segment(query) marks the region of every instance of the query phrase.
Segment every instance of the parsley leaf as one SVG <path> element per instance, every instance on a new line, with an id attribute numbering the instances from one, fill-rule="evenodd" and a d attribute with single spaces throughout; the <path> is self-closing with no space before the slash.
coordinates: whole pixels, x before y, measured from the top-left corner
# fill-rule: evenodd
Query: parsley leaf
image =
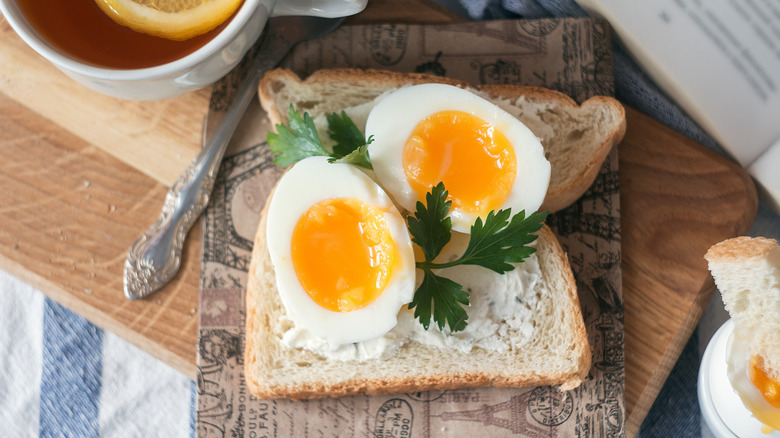
<path id="1" fill-rule="evenodd" d="M 348 115 L 343 110 L 340 115 L 333 113 L 326 116 L 328 124 L 328 134 L 336 143 L 333 147 L 334 157 L 341 158 L 351 154 L 360 147 L 369 144 L 371 140 L 367 141 L 364 136 Z"/>
<path id="2" fill-rule="evenodd" d="M 432 315 L 440 330 L 444 329 L 445 325 L 449 325 L 451 332 L 461 331 L 466 327 L 468 317 L 467 313 L 462 305 L 469 306 L 468 292 L 464 291 L 461 285 L 447 278 L 436 275 L 425 269 L 423 282 L 417 290 L 408 308 L 415 308 L 414 315 L 427 331 Z"/>
<path id="3" fill-rule="evenodd" d="M 441 182 L 425 195 L 427 207 L 418 200 L 414 216 L 407 217 L 407 223 L 412 242 L 416 244 L 423 250 L 426 260 L 433 260 L 450 240 L 451 236 L 451 219 L 447 215 L 451 206 L 451 201 L 447 201 L 448 193 L 444 188 L 444 184 Z"/>
<path id="4" fill-rule="evenodd" d="M 315 125 L 308 113 L 301 114 L 290 105 L 288 116 L 288 125 L 276 124 L 276 133 L 269 132 L 267 142 L 271 150 L 275 155 L 274 162 L 277 166 L 286 167 L 305 158 L 313 156 L 328 156 L 331 163 L 344 163 L 357 165 L 369 169 L 373 169 L 366 147 L 374 140 L 371 136 L 367 141 L 353 121 L 342 111 L 341 116 L 335 113 L 326 116 L 329 128 L 328 133 L 336 143 L 332 154 L 324 148 L 320 139 Z"/>
<path id="5" fill-rule="evenodd" d="M 323 148 L 313 121 L 307 112 L 302 116 L 291 104 L 288 114 L 289 119 L 288 126 L 281 124 L 276 125 L 277 133 L 268 133 L 267 142 L 272 152 L 277 155 L 274 159 L 275 164 L 282 167 L 286 167 L 305 158 L 313 156 L 330 156 L 327 150 Z"/>
<path id="6" fill-rule="evenodd" d="M 332 157 L 329 160 L 330 163 L 343 163 L 356 165 L 368 169 L 373 169 L 368 152 L 367 145 L 364 144 L 348 154 L 340 158 Z"/>
<path id="7" fill-rule="evenodd" d="M 459 260 L 461 264 L 476 265 L 482 266 L 502 274 L 515 268 L 509 263 L 519 263 L 536 251 L 536 249 L 527 245 L 536 240 L 537 236 L 533 233 L 539 230 L 547 216 L 547 212 L 534 212 L 526 218 L 524 210 L 511 217 L 511 221 L 508 221 L 511 210 L 499 210 L 496 214 L 492 210 L 488 215 L 483 225 L 481 218 L 477 218 L 471 229 L 471 235 L 467 249 Z"/>
<path id="8" fill-rule="evenodd" d="M 513 263 L 520 263 L 537 250 L 529 245 L 538 237 L 532 233 L 541 229 L 548 212 L 534 212 L 526 218 L 524 210 L 512 217 L 510 210 L 491 211 L 484 220 L 478 218 L 472 226 L 467 248 L 462 256 L 452 262 L 438 263 L 433 262 L 451 237 L 451 219 L 447 216 L 452 203 L 446 200 L 448 195 L 443 183 L 438 183 L 426 196 L 426 206 L 419 202 L 413 217 L 407 217 L 407 224 L 413 242 L 423 250 L 425 260 L 415 265 L 425 273 L 423 281 L 416 291 L 408 308 L 415 309 L 414 315 L 427 330 L 432 317 L 442 331 L 447 324 L 452 332 L 463 330 L 467 324 L 468 316 L 463 306 L 469 306 L 468 294 L 460 284 L 436 274 L 432 271 L 460 265 L 476 265 L 485 267 L 501 274 L 514 269 Z"/>

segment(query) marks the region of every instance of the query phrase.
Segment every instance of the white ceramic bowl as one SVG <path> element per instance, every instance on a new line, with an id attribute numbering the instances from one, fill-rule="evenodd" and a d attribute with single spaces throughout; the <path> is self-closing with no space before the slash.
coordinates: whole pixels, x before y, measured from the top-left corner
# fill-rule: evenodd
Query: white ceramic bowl
<path id="1" fill-rule="evenodd" d="M 215 37 L 196 51 L 175 61 L 155 67 L 136 69 L 117 69 L 103 68 L 83 63 L 61 52 L 39 36 L 25 18 L 14 0 L 0 0 L 0 10 L 16 33 L 33 49 L 74 80 L 98 92 L 115 97 L 134 100 L 158 100 L 172 98 L 193 90 L 210 85 L 228 73 L 242 58 L 259 37 L 270 15 L 309 15 L 333 17 L 351 15 L 361 11 L 365 6 L 367 0 L 280 0 L 277 8 L 277 0 L 246 0 L 228 25 Z"/>

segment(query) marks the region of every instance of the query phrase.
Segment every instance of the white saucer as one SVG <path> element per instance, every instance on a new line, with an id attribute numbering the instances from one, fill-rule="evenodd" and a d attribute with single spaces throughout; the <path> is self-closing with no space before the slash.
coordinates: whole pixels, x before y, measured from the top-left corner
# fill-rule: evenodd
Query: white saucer
<path id="1" fill-rule="evenodd" d="M 717 331 L 709 342 L 702 359 L 698 381 L 698 398 L 703 417 L 715 437 L 722 438 L 780 438 L 780 431 L 776 430 L 767 434 L 762 432 L 762 423 L 755 419 L 743 404 L 741 400 L 730 384 L 727 375 L 727 345 L 734 328 L 733 322 L 729 319 Z"/>

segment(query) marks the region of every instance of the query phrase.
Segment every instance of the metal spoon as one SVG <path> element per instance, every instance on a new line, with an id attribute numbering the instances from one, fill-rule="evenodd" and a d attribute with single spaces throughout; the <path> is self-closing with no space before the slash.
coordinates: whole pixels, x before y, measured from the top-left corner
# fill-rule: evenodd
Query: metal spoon
<path id="1" fill-rule="evenodd" d="M 127 298 L 134 300 L 148 296 L 167 284 L 180 268 L 182 249 L 187 233 L 208 204 L 220 162 L 242 116 L 251 101 L 255 97 L 260 79 L 265 72 L 276 66 L 297 43 L 326 35 L 338 27 L 344 18 L 295 17 L 275 17 L 270 19 L 255 56 L 243 81 L 239 86 L 236 97 L 197 157 L 173 185 L 167 194 L 159 218 L 130 248 L 124 267 L 124 292 Z"/>

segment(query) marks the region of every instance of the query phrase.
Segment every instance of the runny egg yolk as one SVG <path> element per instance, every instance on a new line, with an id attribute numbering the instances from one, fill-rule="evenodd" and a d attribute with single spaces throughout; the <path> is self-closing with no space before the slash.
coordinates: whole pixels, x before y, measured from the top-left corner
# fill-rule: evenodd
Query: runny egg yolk
<path id="1" fill-rule="evenodd" d="M 439 182 L 443 182 L 455 209 L 476 214 L 484 214 L 499 207 L 506 199 L 515 181 L 517 164 L 513 146 L 500 130 L 480 118 L 461 111 L 441 111 L 427 117 L 417 124 L 406 142 L 403 152 L 403 166 L 405 175 L 411 187 L 417 194 L 419 200 L 424 201 L 426 193 Z"/>
<path id="2" fill-rule="evenodd" d="M 762 369 L 755 355 L 750 358 L 749 375 L 752 382 L 760 392 L 766 401 L 771 405 L 779 409 L 780 409 L 780 382 L 777 381 L 768 376 L 766 372 Z"/>
<path id="3" fill-rule="evenodd" d="M 381 294 L 388 282 L 396 256 L 395 244 L 383 215 L 383 210 L 353 198 L 325 199 L 313 205 L 299 219 L 293 231 L 291 252 L 293 267 L 304 290 L 317 304 L 326 309 L 338 312 L 348 312 L 362 308 L 374 302 Z"/>

